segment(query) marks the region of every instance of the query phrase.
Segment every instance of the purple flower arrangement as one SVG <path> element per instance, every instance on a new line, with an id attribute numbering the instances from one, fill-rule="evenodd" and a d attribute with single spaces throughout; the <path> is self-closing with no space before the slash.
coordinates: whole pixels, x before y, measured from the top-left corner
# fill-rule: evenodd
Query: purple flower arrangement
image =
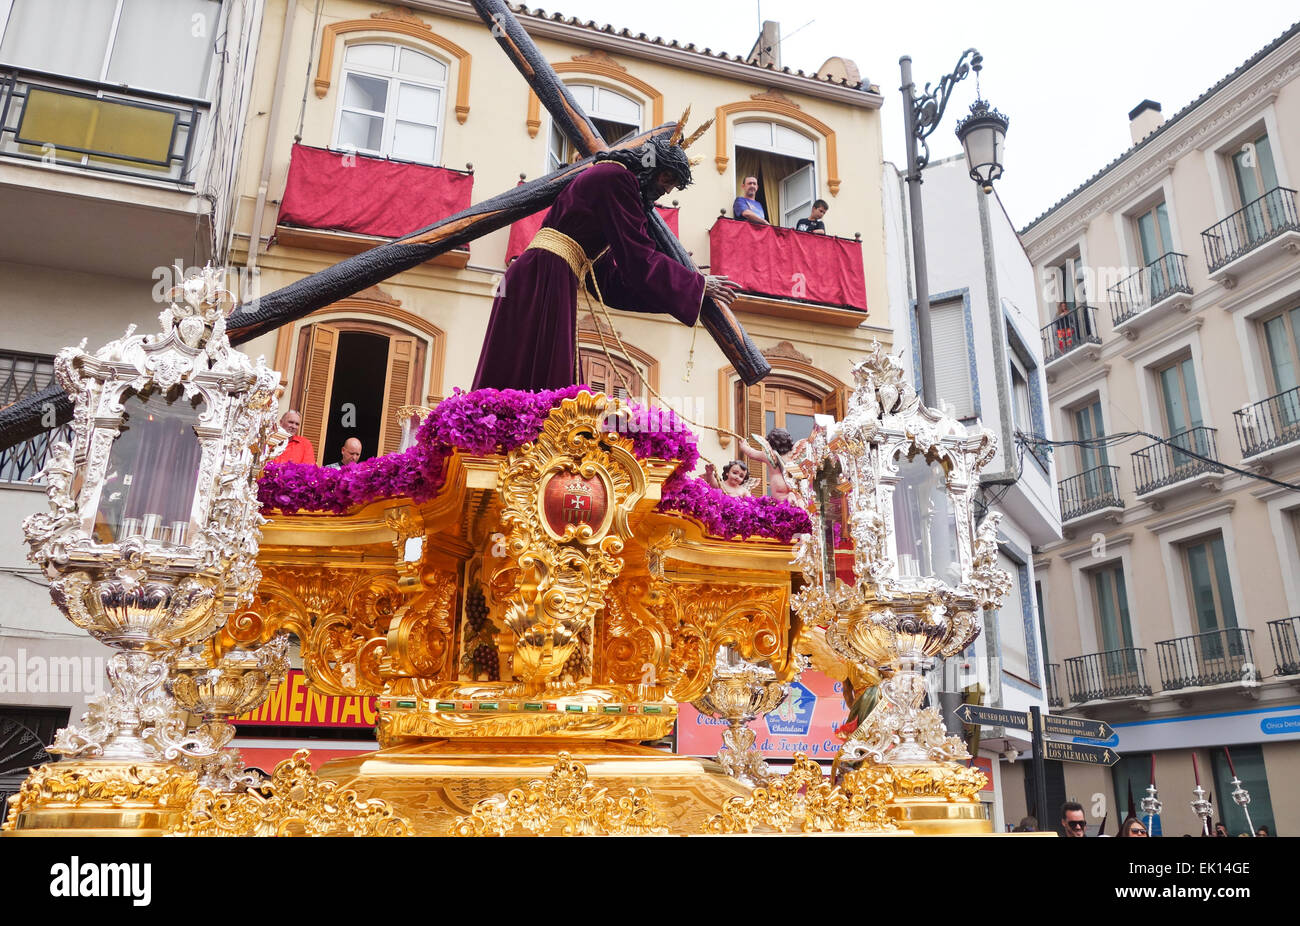
<path id="1" fill-rule="evenodd" d="M 304 511 L 342 513 L 381 498 L 407 496 L 420 503 L 437 495 L 445 481 L 445 463 L 457 450 L 476 455 L 510 452 L 536 438 L 551 410 L 586 387 L 575 386 L 539 392 L 486 389 L 465 393 L 458 389 L 436 406 L 421 425 L 415 444 L 403 453 L 374 458 L 333 470 L 309 464 L 268 464 L 259 484 L 259 499 L 264 509 L 288 514 Z M 788 542 L 797 534 L 811 529 L 807 514 L 796 506 L 764 497 L 734 498 L 690 475 L 699 459 L 696 437 L 672 411 L 630 404 L 628 418 L 610 422 L 611 428 L 630 437 L 636 457 L 675 460 L 679 464 L 664 486 L 659 510 L 678 512 L 700 521 L 711 535 L 727 538 L 762 537 Z"/>

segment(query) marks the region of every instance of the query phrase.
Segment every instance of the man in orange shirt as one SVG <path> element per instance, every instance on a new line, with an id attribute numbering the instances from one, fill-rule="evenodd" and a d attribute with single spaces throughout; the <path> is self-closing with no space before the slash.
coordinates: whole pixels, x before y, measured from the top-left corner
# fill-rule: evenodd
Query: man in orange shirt
<path id="1" fill-rule="evenodd" d="M 301 417 L 298 411 L 291 409 L 284 414 L 280 420 L 280 428 L 291 435 L 284 451 L 270 462 L 279 463 L 316 463 L 316 457 L 314 449 L 309 439 L 300 435 Z"/>

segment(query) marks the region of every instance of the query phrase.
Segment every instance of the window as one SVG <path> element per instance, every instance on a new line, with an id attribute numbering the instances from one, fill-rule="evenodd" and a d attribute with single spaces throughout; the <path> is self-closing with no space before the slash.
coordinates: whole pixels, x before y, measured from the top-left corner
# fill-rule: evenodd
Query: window
<path id="1" fill-rule="evenodd" d="M 1265 319 L 1260 323 L 1268 359 L 1269 384 L 1273 395 L 1300 387 L 1300 305 Z"/>
<path id="2" fill-rule="evenodd" d="M 1074 255 L 1048 268 L 1046 293 L 1050 308 L 1055 314 L 1063 304 L 1068 311 L 1086 303 L 1085 271 L 1080 256 Z"/>
<path id="3" fill-rule="evenodd" d="M 1189 595 L 1196 624 L 1193 632 L 1201 633 L 1238 627 L 1222 534 L 1215 534 L 1183 545 L 1183 556 Z"/>
<path id="4" fill-rule="evenodd" d="M 785 227 L 794 227 L 798 220 L 808 216 L 814 201 L 818 198 L 815 172 L 816 144 L 814 140 L 783 125 L 767 122 L 744 122 L 735 126 L 736 164 L 737 187 L 748 176 L 756 177 L 759 184 L 758 200 L 763 206 L 769 222 Z"/>
<path id="5" fill-rule="evenodd" d="M 1192 357 L 1185 357 L 1157 369 L 1155 373 L 1158 385 L 1165 432 L 1176 447 L 1181 446 L 1205 456 L 1212 456 L 1207 434 L 1199 429 L 1204 428 Z M 1176 449 L 1173 452 L 1173 464 L 1176 469 L 1194 463 L 1195 459 Z"/>
<path id="6" fill-rule="evenodd" d="M 1003 553 L 999 552 L 998 559 L 1000 567 L 1006 570 L 1012 578 L 1010 589 L 997 612 L 998 643 L 1002 659 L 1002 670 L 1027 681 L 1033 680 L 1036 674 L 1029 663 L 1028 644 L 1025 629 L 1025 616 L 1021 582 L 1023 566 Z"/>
<path id="7" fill-rule="evenodd" d="M 220 13 L 220 0 L 14 0 L 6 22 L 3 17 L 4 4 L 0 4 L 0 61 L 17 67 L 194 98 L 205 97 Z"/>
<path id="8" fill-rule="evenodd" d="M 1136 217 L 1134 224 L 1143 266 L 1147 268 L 1147 296 L 1153 303 L 1159 301 L 1178 281 L 1171 277 L 1175 267 L 1163 258 L 1174 251 L 1166 202 L 1161 202 Z"/>
<path id="9" fill-rule="evenodd" d="M 1251 832 L 1252 823 L 1257 833 L 1259 827 L 1266 826 L 1273 836 L 1279 835 L 1274 815 L 1265 763 L 1260 745 L 1230 745 L 1231 766 L 1223 748 L 1210 749 L 1218 809 L 1217 818 L 1224 823 L 1230 836 L 1234 837 Z M 1250 802 L 1245 809 L 1231 798 L 1234 776 L 1238 779 L 1242 788 L 1249 792 Z M 1247 822 L 1246 808 L 1249 812 L 1250 823 Z"/>
<path id="10" fill-rule="evenodd" d="M 1089 574 L 1093 594 L 1099 644 L 1105 657 L 1102 662 L 1102 671 L 1110 675 L 1136 672 L 1131 624 L 1127 603 L 1127 594 L 1122 562 L 1117 562 L 1094 571 Z"/>
<path id="11" fill-rule="evenodd" d="M 594 390 L 625 400 L 646 402 L 647 392 L 644 371 L 626 358 L 612 352 L 608 356 L 601 347 L 582 347 L 579 352 L 582 381 Z"/>
<path id="12" fill-rule="evenodd" d="M 766 378 L 763 382 L 747 387 L 737 380 L 734 390 L 736 432 L 747 436 L 756 433 L 765 435 L 774 428 L 780 427 L 788 431 L 795 442 L 811 436 L 815 414 L 830 414 L 842 419 L 844 412 L 844 390 L 840 389 L 828 391 L 791 377 L 774 374 Z M 750 475 L 759 479 L 760 492 L 767 492 L 766 466 L 750 466 Z"/>
<path id="13" fill-rule="evenodd" d="M 1237 198 L 1237 205 L 1244 210 L 1241 220 L 1241 230 L 1245 232 L 1246 241 L 1252 243 L 1264 239 L 1280 226 L 1288 224 L 1284 201 L 1276 194 L 1268 195 L 1280 186 L 1268 136 L 1263 134 L 1253 140 L 1245 143 L 1230 155 L 1233 190 Z"/>
<path id="14" fill-rule="evenodd" d="M 373 155 L 426 164 L 436 164 L 439 159 L 445 95 L 448 72 L 447 65 L 429 55 L 406 47 L 382 44 L 354 44 L 346 47 L 337 123 L 336 147 Z"/>
<path id="15" fill-rule="evenodd" d="M 608 143 L 613 144 L 642 130 L 642 103 L 606 87 L 584 84 L 567 84 L 567 88 L 583 111 L 587 114 Z M 547 173 L 551 172 L 577 159 L 577 151 L 552 122 L 549 139 Z"/>
<path id="16" fill-rule="evenodd" d="M 968 419 L 977 416 L 970 363 L 970 351 L 964 298 L 957 298 L 934 302 L 930 309 L 935 375 L 935 393 L 940 405 L 958 419 Z"/>
<path id="17" fill-rule="evenodd" d="M 1106 446 L 1099 444 L 1086 445 L 1081 443 L 1078 448 L 1079 462 L 1079 474 L 1083 476 L 1082 487 L 1086 499 L 1094 499 L 1113 490 L 1109 472 L 1100 468 L 1109 465 Z M 1105 435 L 1100 398 L 1094 398 L 1090 403 L 1070 411 L 1075 439 L 1080 442 L 1094 440 Z"/>
<path id="18" fill-rule="evenodd" d="M 355 437 L 362 442 L 362 459 L 397 451 L 401 445 L 401 426 L 397 412 L 401 406 L 420 403 L 428 343 L 404 330 L 369 321 L 339 321 L 307 325 L 301 329 L 292 406 L 300 411 L 302 418 L 301 434 L 313 443 L 319 464 L 339 462 L 343 441 Z"/>

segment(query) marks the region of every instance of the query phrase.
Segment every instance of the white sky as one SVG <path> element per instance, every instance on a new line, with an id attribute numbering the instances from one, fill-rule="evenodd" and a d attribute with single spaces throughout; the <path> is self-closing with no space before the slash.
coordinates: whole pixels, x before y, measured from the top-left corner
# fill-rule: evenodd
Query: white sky
<path id="1" fill-rule="evenodd" d="M 935 83 L 952 69 L 964 48 L 977 47 L 986 59 L 980 82 L 984 97 L 1010 118 L 1005 175 L 997 189 L 1017 229 L 1022 227 L 1132 145 L 1126 113 L 1146 97 L 1160 103 L 1167 119 L 1300 19 L 1300 6 L 1293 0 L 1159 0 L 1096 0 L 1071 7 L 1056 3 L 940 0 L 885 3 L 832 0 L 552 0 L 543 9 L 645 33 L 734 54 L 747 54 L 758 34 L 761 16 L 782 24 L 782 65 L 811 72 L 834 54 L 854 59 L 865 78 L 879 85 L 886 102 L 882 111 L 885 158 L 901 166 L 905 157 L 898 57 L 910 53 L 917 84 Z M 958 85 L 943 120 L 930 139 L 932 160 L 961 152 L 953 130 L 975 96 L 973 76 Z"/>

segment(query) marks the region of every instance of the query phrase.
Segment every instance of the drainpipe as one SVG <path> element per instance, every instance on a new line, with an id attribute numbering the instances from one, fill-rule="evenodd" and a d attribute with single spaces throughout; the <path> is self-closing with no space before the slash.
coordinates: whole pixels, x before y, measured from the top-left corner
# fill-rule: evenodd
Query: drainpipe
<path id="1" fill-rule="evenodd" d="M 261 167 L 257 196 L 252 218 L 252 229 L 246 266 L 250 281 L 256 271 L 261 244 L 261 229 L 263 221 L 263 213 L 268 194 L 277 119 L 280 111 L 287 69 L 290 46 L 293 36 L 293 24 L 299 0 L 285 0 L 286 6 L 282 37 L 279 50 L 271 104 L 268 116 L 267 131 Z"/>

